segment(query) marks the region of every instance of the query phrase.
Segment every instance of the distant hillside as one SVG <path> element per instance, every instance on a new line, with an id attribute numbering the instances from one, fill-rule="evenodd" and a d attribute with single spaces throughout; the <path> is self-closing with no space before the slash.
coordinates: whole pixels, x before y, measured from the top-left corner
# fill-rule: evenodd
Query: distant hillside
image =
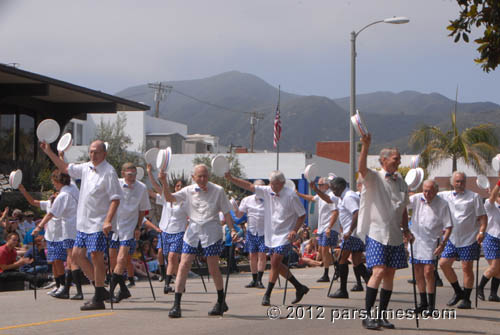
<path id="1" fill-rule="evenodd" d="M 160 113 L 163 118 L 187 124 L 190 133 L 206 133 L 219 136 L 222 144 L 249 146 L 250 125 L 248 112 L 256 111 L 264 114 L 264 119 L 258 122 L 254 148 L 262 150 L 273 150 L 273 123 L 279 90 L 254 75 L 233 71 L 202 79 L 182 81 L 165 81 L 174 89 L 160 104 Z M 357 107 L 363 114 L 373 138 L 373 150 L 377 150 L 383 146 L 396 145 L 404 152 L 412 152 L 408 146 L 408 135 L 417 127 L 423 124 L 439 125 L 445 127 L 449 124 L 450 113 L 454 107 L 455 102 L 437 93 L 425 94 L 413 91 L 404 91 L 399 93 L 385 92 L 357 95 Z M 333 100 L 325 97 L 296 95 L 281 91 L 282 140 L 280 144 L 280 151 L 301 151 L 314 152 L 316 141 L 341 140 L 348 140 L 349 97 Z M 458 103 L 458 121 L 462 127 L 489 122 L 500 125 L 500 106 L 490 102 Z M 153 106 L 149 113 L 153 116 L 155 109 L 154 92 L 146 84 L 121 90 L 116 95 Z"/>

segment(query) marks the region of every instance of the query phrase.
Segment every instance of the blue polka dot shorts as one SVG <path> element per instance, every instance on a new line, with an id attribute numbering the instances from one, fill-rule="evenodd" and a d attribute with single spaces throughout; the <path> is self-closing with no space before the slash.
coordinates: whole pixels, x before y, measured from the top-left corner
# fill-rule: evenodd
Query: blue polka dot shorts
<path id="1" fill-rule="evenodd" d="M 385 245 L 367 236 L 366 239 L 366 260 L 368 268 L 372 268 L 375 266 L 385 265 L 387 267 L 398 269 L 407 268 L 408 266 L 406 254 L 405 249 L 403 244 L 396 246 Z"/>
<path id="2" fill-rule="evenodd" d="M 224 245 L 222 240 L 219 240 L 219 241 L 205 248 L 201 247 L 201 242 L 199 242 L 198 247 L 193 247 L 185 242 L 184 240 L 182 248 L 182 253 L 189 254 L 197 254 L 199 255 L 208 257 L 209 256 L 218 256 L 222 253 L 223 247 Z"/>
<path id="3" fill-rule="evenodd" d="M 48 262 L 52 262 L 56 260 L 59 260 L 66 261 L 67 257 L 67 252 L 65 247 L 64 249 L 63 241 L 55 242 L 47 241 L 47 260 Z"/>
<path id="4" fill-rule="evenodd" d="M 415 264 L 431 264 L 435 265 L 436 261 L 434 260 L 424 260 L 416 259 L 410 257 L 409 259 L 410 263 Z"/>
<path id="5" fill-rule="evenodd" d="M 486 233 L 486 235 L 484 239 L 482 244 L 484 253 L 485 259 L 490 260 L 499 259 L 500 257 L 500 239 L 494 237 Z"/>
<path id="6" fill-rule="evenodd" d="M 291 250 L 291 244 L 285 244 L 287 245 L 283 245 L 276 247 L 270 247 L 269 250 L 270 255 L 275 254 L 275 253 L 281 255 L 285 256 L 289 255 L 289 254 Z"/>
<path id="7" fill-rule="evenodd" d="M 479 259 L 479 246 L 477 242 L 475 242 L 469 246 L 461 247 L 456 247 L 449 241 L 448 241 L 443 252 L 441 256 L 443 258 L 455 258 L 460 261 L 471 261 Z"/>
<path id="8" fill-rule="evenodd" d="M 86 248 L 88 252 L 105 252 L 107 248 L 107 244 L 106 239 L 107 239 L 103 232 L 98 232 L 90 234 L 85 233 L 78 231 L 75 241 L 75 247 L 82 248 Z M 110 236 L 112 235 L 110 232 Z"/>
<path id="9" fill-rule="evenodd" d="M 127 240 L 124 241 L 116 240 L 111 239 L 109 247 L 113 249 L 120 249 L 118 248 L 122 246 L 126 247 L 129 247 L 129 251 L 128 253 L 129 255 L 133 255 L 135 251 L 136 247 L 136 242 L 134 238 Z"/>
<path id="10" fill-rule="evenodd" d="M 326 232 L 324 232 L 318 235 L 318 245 L 321 246 L 329 246 L 334 247 L 337 245 L 338 239 L 338 232 L 332 230 L 330 233 L 330 236 L 327 236 Z"/>
<path id="11" fill-rule="evenodd" d="M 343 250 L 347 250 L 353 252 L 361 252 L 365 251 L 365 245 L 362 241 L 362 240 L 356 237 L 350 236 L 348 240 L 346 241 L 342 240 L 341 247 Z"/>
<path id="12" fill-rule="evenodd" d="M 265 245 L 264 236 L 262 236 L 254 235 L 247 231 L 246 236 L 245 248 L 246 252 L 252 253 L 256 253 L 260 252 L 263 253 L 267 253 L 268 249 Z"/>
<path id="13" fill-rule="evenodd" d="M 75 240 L 73 239 L 66 239 L 63 241 L 63 245 L 65 249 L 72 249 L 74 245 Z"/>
<path id="14" fill-rule="evenodd" d="M 179 254 L 183 252 L 183 247 L 184 241 L 183 242 L 184 232 L 177 233 L 173 234 L 162 232 L 161 233 L 160 244 L 162 244 L 163 255 L 168 255 L 169 252 L 177 253 Z"/>

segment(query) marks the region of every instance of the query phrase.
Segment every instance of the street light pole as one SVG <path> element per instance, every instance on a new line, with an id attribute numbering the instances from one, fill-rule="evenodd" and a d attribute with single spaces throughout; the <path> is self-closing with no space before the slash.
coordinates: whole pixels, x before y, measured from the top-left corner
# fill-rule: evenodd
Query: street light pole
<path id="1" fill-rule="evenodd" d="M 357 189 L 355 180 L 356 166 L 356 151 L 354 137 L 354 127 L 351 122 L 351 117 L 355 115 L 356 111 L 356 85 L 355 81 L 356 77 L 356 38 L 362 31 L 371 26 L 380 23 L 401 24 L 408 23 L 409 19 L 405 17 L 394 17 L 373 22 L 365 26 L 357 32 L 353 31 L 352 30 L 350 38 L 351 44 L 351 75 L 350 96 L 350 100 L 349 135 L 349 155 L 350 173 L 349 178 L 350 188 L 355 191 Z"/>

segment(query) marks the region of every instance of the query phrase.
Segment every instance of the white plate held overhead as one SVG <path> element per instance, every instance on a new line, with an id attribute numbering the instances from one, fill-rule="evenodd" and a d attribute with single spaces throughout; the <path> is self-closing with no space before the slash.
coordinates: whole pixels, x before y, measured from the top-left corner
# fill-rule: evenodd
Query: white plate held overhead
<path id="1" fill-rule="evenodd" d="M 405 181 L 409 188 L 411 189 L 414 184 L 416 183 L 417 179 L 417 175 L 418 173 L 416 169 L 410 169 L 407 173 L 405 179 Z"/>
<path id="2" fill-rule="evenodd" d="M 71 133 L 66 133 L 60 138 L 58 142 L 57 147 L 58 152 L 63 152 L 69 149 L 72 145 L 72 137 Z"/>
<path id="3" fill-rule="evenodd" d="M 158 170 L 162 171 L 165 169 L 166 165 L 166 158 L 167 160 L 166 150 L 160 149 L 162 150 L 159 150 L 156 161 L 156 166 Z"/>
<path id="4" fill-rule="evenodd" d="M 217 155 L 217 156 L 213 158 L 211 163 L 212 167 L 212 173 L 219 177 L 223 177 L 225 173 L 229 171 L 230 165 L 229 167 L 229 162 L 226 157 L 225 157 L 221 155 Z"/>
<path id="5" fill-rule="evenodd" d="M 413 191 L 417 190 L 423 182 L 425 173 L 423 169 L 419 167 L 418 166 L 415 170 L 417 171 L 417 178 L 414 185 L 411 189 Z"/>
<path id="6" fill-rule="evenodd" d="M 145 173 L 143 168 L 141 167 L 137 167 L 136 170 L 137 174 L 136 175 L 136 180 L 140 180 L 139 181 L 143 179 L 144 175 L 144 173 Z"/>
<path id="7" fill-rule="evenodd" d="M 40 142 L 44 142 L 50 144 L 54 142 L 58 138 L 60 133 L 60 129 L 59 125 L 55 120 L 51 119 L 47 119 L 45 120 L 44 120 L 38 125 L 36 133 L 38 138 Z"/>
<path id="8" fill-rule="evenodd" d="M 478 175 L 476 179 L 476 183 L 479 188 L 484 189 L 489 189 L 490 187 L 489 179 L 484 175 Z"/>
<path id="9" fill-rule="evenodd" d="M 415 155 L 417 156 L 413 156 L 411 160 L 411 164 L 410 167 L 414 169 L 418 168 L 420 163 L 420 155 Z"/>
<path id="10" fill-rule="evenodd" d="M 166 155 L 165 170 L 165 171 L 169 171 L 168 170 L 171 164 L 172 160 L 172 152 L 171 147 L 167 147 L 165 150 Z"/>
<path id="11" fill-rule="evenodd" d="M 316 164 L 312 163 L 314 164 L 311 164 L 307 165 L 304 171 L 304 175 L 309 182 L 311 182 L 315 181 L 315 180 L 318 175 L 318 170 Z"/>
<path id="12" fill-rule="evenodd" d="M 10 186 L 14 189 L 17 189 L 19 186 L 21 184 L 23 175 L 21 170 L 17 169 L 19 170 L 12 171 L 10 174 L 9 178 L 9 182 Z"/>
<path id="13" fill-rule="evenodd" d="M 494 171 L 499 172 L 500 172 L 500 154 L 497 154 L 492 160 L 492 167 Z"/>
<path id="14" fill-rule="evenodd" d="M 147 164 L 150 164 L 154 166 L 156 163 L 156 161 L 159 150 L 158 148 L 151 148 L 144 154 L 144 158 Z"/>
<path id="15" fill-rule="evenodd" d="M 359 111 L 360 110 L 357 110 L 355 116 L 354 114 L 351 118 L 351 122 L 355 130 L 359 137 L 361 137 L 368 133 L 368 131 Z"/>

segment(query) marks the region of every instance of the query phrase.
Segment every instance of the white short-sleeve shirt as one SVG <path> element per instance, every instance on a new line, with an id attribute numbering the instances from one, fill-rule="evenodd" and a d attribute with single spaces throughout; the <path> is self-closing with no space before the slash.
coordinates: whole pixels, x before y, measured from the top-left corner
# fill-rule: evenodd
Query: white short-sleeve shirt
<path id="1" fill-rule="evenodd" d="M 409 201 L 407 185 L 399 173 L 395 173 L 395 180 L 391 177 L 386 177 L 386 171 L 382 169 L 379 172 L 368 169 L 366 175 L 362 181 L 364 186 L 362 189 L 358 219 L 357 235 L 364 240 L 366 235 L 378 242 L 387 245 L 397 246 L 403 244 L 403 235 L 401 229 L 403 214 Z"/>
<path id="2" fill-rule="evenodd" d="M 162 231 L 170 234 L 174 234 L 184 232 L 188 223 L 188 216 L 187 207 L 185 202 L 178 203 L 176 202 L 172 203 L 166 201 L 162 195 L 156 193 L 156 203 L 163 206 L 162 211 L 161 218 L 159 223 L 159 227 Z"/>
<path id="3" fill-rule="evenodd" d="M 500 204 L 496 202 L 493 204 L 490 203 L 489 199 L 486 201 L 484 206 L 488 217 L 488 223 L 486 232 L 493 237 L 498 238 L 500 238 Z"/>
<path id="4" fill-rule="evenodd" d="M 74 185 L 70 184 L 62 187 L 58 195 L 54 201 L 49 211 L 53 215 L 61 220 L 63 228 L 63 239 L 76 239 L 77 229 L 76 225 L 77 223 L 77 210 L 78 206 L 79 192 L 78 188 Z"/>
<path id="5" fill-rule="evenodd" d="M 334 211 L 338 210 L 337 206 L 339 199 L 330 191 L 325 193 L 330 199 L 333 203 L 328 203 L 321 198 L 316 194 L 313 199 L 318 205 L 318 222 L 317 233 L 320 234 L 326 230 L 329 225 Z M 339 225 L 334 223 L 333 230 L 339 232 Z"/>
<path id="6" fill-rule="evenodd" d="M 359 209 L 360 198 L 356 192 L 354 192 L 347 187 L 340 196 L 340 200 L 338 204 L 339 214 L 339 220 L 342 227 L 343 233 L 346 234 L 351 229 L 352 221 L 353 216 Z M 356 230 L 354 230 L 350 236 L 358 237 Z"/>
<path id="7" fill-rule="evenodd" d="M 60 242 L 64 240 L 63 235 L 63 231 L 62 220 L 58 218 L 54 217 L 50 220 L 49 220 L 45 227 L 45 234 L 44 236 L 45 240 L 52 242 Z M 50 211 L 51 206 L 51 202 L 47 200 L 48 201 L 40 201 L 40 206 L 41 210 L 47 213 Z"/>
<path id="8" fill-rule="evenodd" d="M 226 214 L 230 211 L 231 206 L 222 186 L 207 182 L 207 191 L 205 191 L 196 184 L 190 185 L 173 194 L 177 202 L 186 202 L 189 219 L 189 224 L 184 236 L 184 241 L 192 247 L 197 247 L 199 243 L 205 248 L 217 242 L 223 238 L 220 220 L 219 219 L 219 212 Z"/>
<path id="9" fill-rule="evenodd" d="M 293 189 L 285 187 L 277 195 L 272 191 L 271 186 L 263 186 L 255 185 L 255 193 L 257 197 L 264 199 L 264 206 L 265 246 L 273 248 L 288 244 L 291 242 L 286 238 L 296 224 L 298 218 L 306 214 L 304 207 Z"/>
<path id="10" fill-rule="evenodd" d="M 480 226 L 478 222 L 478 217 L 486 214 L 481 198 L 478 194 L 468 190 L 465 190 L 465 192 L 461 194 L 453 191 L 447 191 L 439 192 L 438 195 L 447 201 L 452 215 L 453 225 L 453 229 L 449 240 L 457 247 L 463 247 L 471 245 L 476 241 L 476 237 L 479 232 Z"/>
<path id="11" fill-rule="evenodd" d="M 119 181 L 123 194 L 116 216 L 117 216 L 117 230 L 113 235 L 113 240 L 127 241 L 134 238 L 134 231 L 138 224 L 139 215 L 139 211 L 151 210 L 151 206 L 146 185 L 139 181 L 135 181 L 132 185 L 128 185 L 122 177 Z"/>
<path id="12" fill-rule="evenodd" d="M 107 215 L 112 200 L 122 200 L 122 191 L 115 170 L 107 161 L 103 161 L 96 167 L 90 162 L 79 164 L 69 164 L 68 169 L 68 173 L 72 178 L 81 179 L 81 184 L 80 195 L 77 214 L 77 230 L 86 234 L 90 234 L 102 231 L 103 224 Z M 117 215 L 112 219 L 113 231 L 116 231 L 116 219 Z"/>
<path id="13" fill-rule="evenodd" d="M 447 202 L 437 195 L 429 204 L 421 192 L 410 197 L 409 207 L 413 210 L 411 221 L 410 229 L 415 238 L 413 245 L 414 258 L 421 260 L 433 260 L 435 257 L 433 253 L 437 246 L 438 239 L 441 238 L 443 230 L 453 226 L 452 222 L 451 213 Z"/>
<path id="14" fill-rule="evenodd" d="M 247 214 L 247 229 L 252 235 L 259 236 L 264 236 L 264 199 L 258 198 L 255 194 L 250 196 L 243 198 L 239 206 L 239 211 Z"/>

